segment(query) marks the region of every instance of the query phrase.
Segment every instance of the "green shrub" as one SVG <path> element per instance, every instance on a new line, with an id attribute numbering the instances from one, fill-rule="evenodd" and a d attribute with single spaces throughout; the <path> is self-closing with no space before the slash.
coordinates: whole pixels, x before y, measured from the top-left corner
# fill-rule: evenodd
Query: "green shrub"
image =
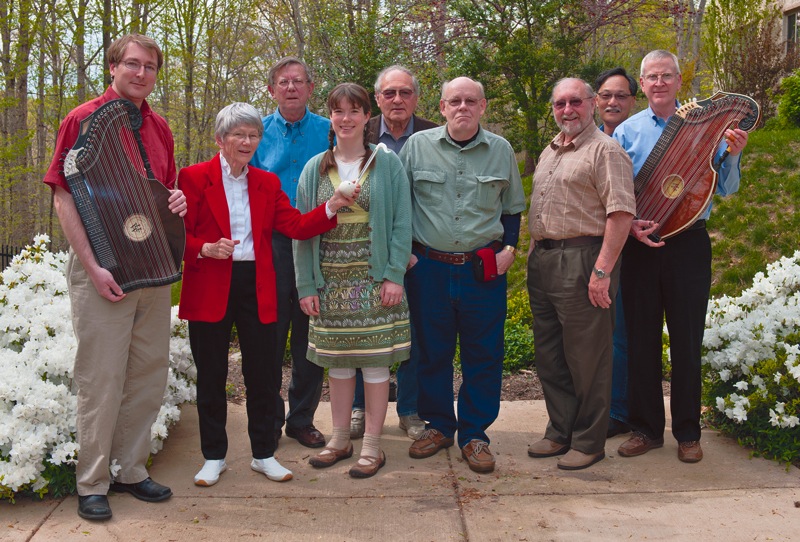
<path id="1" fill-rule="evenodd" d="M 531 366 L 534 360 L 534 349 L 532 327 L 532 317 L 527 293 L 524 289 L 509 293 L 507 313 L 505 324 L 505 356 L 503 369 L 505 373 L 513 373 Z"/>
<path id="2" fill-rule="evenodd" d="M 800 126 L 800 70 L 783 79 L 780 84 L 781 92 L 781 97 L 778 106 L 778 116 L 785 125 L 792 126 Z"/>

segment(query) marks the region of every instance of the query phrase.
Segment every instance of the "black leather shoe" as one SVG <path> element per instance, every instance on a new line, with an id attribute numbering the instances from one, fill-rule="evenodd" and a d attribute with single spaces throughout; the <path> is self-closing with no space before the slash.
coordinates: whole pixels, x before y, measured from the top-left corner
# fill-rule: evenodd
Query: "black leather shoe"
<path id="1" fill-rule="evenodd" d="M 78 515 L 82 518 L 89 520 L 106 520 L 112 518 L 112 512 L 106 495 L 89 495 L 87 496 L 79 496 Z"/>
<path id="2" fill-rule="evenodd" d="M 122 492 L 126 492 L 131 494 L 138 499 L 147 502 L 159 502 L 168 499 L 172 494 L 171 489 L 167 487 L 157 483 L 149 477 L 142 481 L 134 484 L 126 484 L 117 482 L 113 482 L 110 487 L 110 490 L 118 493 Z"/>
<path id="3" fill-rule="evenodd" d="M 301 444 L 306 447 L 313 448 L 320 448 L 325 446 L 325 440 L 323 435 L 312 425 L 296 428 L 287 425 L 285 429 L 286 436 L 297 440 Z"/>
<path id="4" fill-rule="evenodd" d="M 610 417 L 607 432 L 607 438 L 611 438 L 618 435 L 627 433 L 631 431 L 631 428 L 628 424 Z"/>

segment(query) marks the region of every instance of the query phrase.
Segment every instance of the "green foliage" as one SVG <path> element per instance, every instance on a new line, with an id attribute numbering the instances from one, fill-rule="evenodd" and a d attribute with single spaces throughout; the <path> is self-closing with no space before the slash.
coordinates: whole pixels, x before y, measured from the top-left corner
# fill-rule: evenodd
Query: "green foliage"
<path id="1" fill-rule="evenodd" d="M 528 296 L 526 292 L 521 289 L 509 294 L 507 305 L 507 312 L 505 324 L 505 355 L 503 367 L 505 373 L 512 373 L 531 366 L 534 361 L 534 349 L 532 327 L 533 320 L 530 309 Z"/>
<path id="2" fill-rule="evenodd" d="M 800 127 L 800 69 L 791 75 L 786 77 L 782 80 L 780 85 L 781 93 L 780 101 L 778 105 L 778 117 L 784 126 Z"/>
<path id="3" fill-rule="evenodd" d="M 737 295 L 751 284 L 756 273 L 765 270 L 767 263 L 792 254 L 800 245 L 800 178 L 798 172 L 800 145 L 800 129 L 783 130 L 757 130 L 749 135 L 749 141 L 741 160 L 742 181 L 738 192 L 725 198 L 715 197 L 711 216 L 708 225 L 712 241 L 712 281 L 711 296 Z"/>
<path id="4" fill-rule="evenodd" d="M 798 56 L 791 51 L 787 54 L 785 44 L 776 38 L 780 33 L 781 10 L 776 2 L 759 0 L 710 0 L 706 9 L 703 38 L 704 58 L 712 73 L 716 89 L 752 96 L 761 107 L 763 119 L 771 117 L 774 113 L 773 94 L 781 77 L 789 73 Z"/>
<path id="5" fill-rule="evenodd" d="M 749 377 L 756 375 L 763 379 L 765 385 L 764 389 L 753 389 L 747 392 L 742 392 L 734 387 L 736 377 L 724 382 L 716 372 L 705 366 L 703 404 L 711 407 L 706 412 L 706 421 L 712 426 L 735 437 L 741 445 L 751 448 L 753 455 L 775 460 L 800 467 L 800 431 L 783 428 L 772 423 L 776 400 L 785 403 L 785 413 L 797 415 L 800 411 L 800 387 L 795 379 L 789 375 L 783 375 L 777 380 L 775 376 L 785 371 L 786 351 L 779 348 L 775 357 L 755 364 Z M 726 397 L 736 392 L 747 397 L 750 406 L 747 412 L 747 419 L 739 424 L 714 407 L 721 397 Z M 726 401 L 725 407 L 733 406 L 730 401 Z M 798 343 L 798 337 L 794 336 L 794 344 Z"/>

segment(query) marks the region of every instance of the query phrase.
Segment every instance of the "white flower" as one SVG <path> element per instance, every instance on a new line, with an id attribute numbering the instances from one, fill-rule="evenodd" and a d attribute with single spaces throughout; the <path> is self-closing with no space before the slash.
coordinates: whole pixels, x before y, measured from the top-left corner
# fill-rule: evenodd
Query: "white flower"
<path id="1" fill-rule="evenodd" d="M 64 272 L 66 253 L 53 254 L 46 249 L 50 239 L 45 235 L 39 235 L 0 274 L 0 495 L 22 490 L 45 491 L 48 481 L 42 476 L 46 463 L 57 466 L 75 464 L 79 451 L 76 441 L 76 421 L 77 401 L 72 380 L 76 346 Z M 177 319 L 177 309 L 173 310 L 169 376 L 161 410 L 153 426 L 153 443 L 162 444 L 168 433 L 168 428 L 180 418 L 178 405 L 195 399 L 196 371 L 191 357 L 186 323 Z M 109 467 L 114 476 L 121 468 L 114 459 Z"/>

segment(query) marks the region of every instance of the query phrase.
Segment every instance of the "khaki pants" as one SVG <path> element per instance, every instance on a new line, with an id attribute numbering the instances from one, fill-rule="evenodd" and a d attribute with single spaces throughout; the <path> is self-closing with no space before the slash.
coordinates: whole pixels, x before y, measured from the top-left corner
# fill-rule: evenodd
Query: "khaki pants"
<path id="1" fill-rule="evenodd" d="M 170 313 L 170 286 L 140 289 L 130 293 L 121 301 L 113 303 L 101 297 L 96 291 L 79 259 L 70 251 L 66 271 L 72 310 L 73 325 L 78 344 L 74 369 L 74 378 L 78 392 L 77 434 L 80 448 L 76 475 L 78 495 L 107 494 L 111 480 L 109 467 L 114 459 L 121 468 L 115 479 L 123 483 L 137 483 L 147 478 L 146 463 L 150 453 L 151 427 L 159 411 L 168 376 Z"/>

